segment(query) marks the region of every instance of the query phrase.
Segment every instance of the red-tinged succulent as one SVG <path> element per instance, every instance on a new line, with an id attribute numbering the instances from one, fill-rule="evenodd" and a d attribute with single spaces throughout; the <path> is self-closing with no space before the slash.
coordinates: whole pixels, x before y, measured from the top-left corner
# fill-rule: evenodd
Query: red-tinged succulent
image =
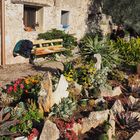
<path id="1" fill-rule="evenodd" d="M 68 122 L 65 121 L 60 119 L 57 119 L 55 122 L 60 131 L 60 137 L 68 140 L 78 140 L 78 138 L 75 132 L 72 130 L 74 122 L 75 122 L 74 119 L 73 119 Z"/>
<path id="2" fill-rule="evenodd" d="M 32 131 L 28 137 L 28 140 L 32 140 L 39 135 L 39 133 L 37 129 L 35 128 L 33 128 Z"/>

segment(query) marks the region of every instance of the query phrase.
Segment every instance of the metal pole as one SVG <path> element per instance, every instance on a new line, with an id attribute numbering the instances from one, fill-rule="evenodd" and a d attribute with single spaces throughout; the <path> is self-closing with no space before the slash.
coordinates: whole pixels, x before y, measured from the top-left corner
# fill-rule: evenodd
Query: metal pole
<path id="1" fill-rule="evenodd" d="M 3 67 L 6 63 L 5 56 L 5 0 L 1 0 L 1 64 Z"/>

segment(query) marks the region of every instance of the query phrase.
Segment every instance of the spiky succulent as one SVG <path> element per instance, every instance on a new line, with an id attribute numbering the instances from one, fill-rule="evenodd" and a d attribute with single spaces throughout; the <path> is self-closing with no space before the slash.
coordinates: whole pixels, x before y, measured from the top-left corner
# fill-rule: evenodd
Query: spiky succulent
<path id="1" fill-rule="evenodd" d="M 72 116 L 72 115 L 74 111 L 75 109 L 76 111 L 76 101 L 75 103 L 72 99 L 68 98 L 63 98 L 60 104 L 59 105 L 55 104 L 52 108 L 50 114 L 49 113 L 50 116 L 55 115 L 61 118 L 62 119 L 66 120 L 67 119 L 71 116 Z"/>
<path id="2" fill-rule="evenodd" d="M 7 136 L 15 134 L 8 129 L 12 126 L 15 126 L 18 122 L 19 124 L 19 120 L 15 119 L 11 120 L 11 116 L 10 111 L 12 110 L 8 107 L 4 108 L 2 108 L 0 112 L 0 137 L 3 136 Z"/>
<path id="3" fill-rule="evenodd" d="M 138 116 L 134 116 L 131 112 L 120 112 L 122 113 L 117 113 L 115 116 L 115 120 L 116 124 L 120 129 L 129 131 L 134 132 L 140 130 L 140 124 L 139 117 Z"/>

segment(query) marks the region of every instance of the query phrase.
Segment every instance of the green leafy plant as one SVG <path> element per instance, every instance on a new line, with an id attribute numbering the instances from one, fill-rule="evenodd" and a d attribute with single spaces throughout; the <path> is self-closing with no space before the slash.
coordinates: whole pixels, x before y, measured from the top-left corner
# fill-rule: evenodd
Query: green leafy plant
<path id="1" fill-rule="evenodd" d="M 29 134 L 33 126 L 33 124 L 34 122 L 39 123 L 41 118 L 43 117 L 39 114 L 38 108 L 37 110 L 36 105 L 33 106 L 28 106 L 28 109 L 26 110 L 21 111 L 21 113 L 17 112 L 18 110 L 14 112 L 13 116 L 14 118 L 16 117 L 20 120 L 19 124 L 18 124 L 15 126 L 11 127 L 11 131 L 13 132 L 17 132 L 23 134 Z M 21 108 L 22 110 L 22 107 Z"/>
<path id="2" fill-rule="evenodd" d="M 72 116 L 74 111 L 76 110 L 76 105 L 77 107 L 76 101 L 75 103 L 72 99 L 68 98 L 63 98 L 60 104 L 59 105 L 55 104 L 51 109 L 51 111 L 49 115 L 50 116 L 54 115 L 61 118 L 62 119 L 66 120 L 67 119 Z"/>
<path id="3" fill-rule="evenodd" d="M 40 33 L 38 36 L 38 39 L 50 40 L 53 39 L 63 39 L 63 46 L 67 49 L 63 52 L 59 52 L 59 54 L 62 54 L 66 56 L 72 56 L 72 50 L 76 45 L 77 47 L 77 41 L 76 41 L 77 39 L 73 36 L 64 32 L 64 31 L 59 30 L 55 29 L 53 29 L 44 33 Z M 52 56 L 51 54 L 50 58 Z"/>
<path id="4" fill-rule="evenodd" d="M 69 63 L 69 68 L 67 68 L 67 69 L 64 73 L 65 76 L 68 81 L 75 81 L 79 84 L 84 86 L 86 88 L 91 87 L 93 84 L 94 76 L 96 72 L 96 67 L 95 69 L 93 61 L 88 62 L 90 63 L 85 63 L 85 65 L 75 68 L 74 67 L 71 63 L 71 66 Z"/>
<path id="5" fill-rule="evenodd" d="M 136 64 L 140 62 L 140 54 L 139 56 L 140 52 L 140 38 L 136 38 L 138 39 L 131 39 L 130 41 L 126 41 L 121 39 L 118 39 L 117 42 L 113 42 L 112 45 L 114 48 L 119 50 L 119 54 L 122 56 L 123 60 L 124 63 L 128 65 L 132 65 Z"/>
<path id="6" fill-rule="evenodd" d="M 119 65 L 121 60 L 121 57 L 118 52 L 119 51 L 116 47 L 115 49 L 109 44 L 107 39 L 105 37 L 104 39 L 99 41 L 99 39 L 97 35 L 95 38 L 87 37 L 85 41 L 84 45 L 81 46 L 81 52 L 84 57 L 89 60 L 93 60 L 94 54 L 98 54 L 99 53 L 102 57 L 102 65 L 103 67 L 107 67 L 111 69 Z"/>
<path id="7" fill-rule="evenodd" d="M 109 140 L 109 138 L 107 134 L 104 133 L 100 135 L 98 139 L 99 140 Z"/>
<path id="8" fill-rule="evenodd" d="M 139 117 L 136 116 L 136 117 L 133 116 L 131 112 L 123 112 L 119 113 L 116 113 L 115 118 L 116 125 L 120 128 L 120 129 L 125 130 L 132 132 L 138 131 L 140 128 L 140 124 Z"/>
<path id="9" fill-rule="evenodd" d="M 125 78 L 125 73 L 124 72 L 117 69 L 114 69 L 113 71 L 109 73 L 109 76 L 108 76 L 110 80 L 116 80 L 120 82 L 123 82 Z"/>
<path id="10" fill-rule="evenodd" d="M 108 103 L 106 102 L 101 102 L 103 101 L 100 102 L 94 106 L 94 110 L 97 111 L 102 111 L 108 109 Z"/>

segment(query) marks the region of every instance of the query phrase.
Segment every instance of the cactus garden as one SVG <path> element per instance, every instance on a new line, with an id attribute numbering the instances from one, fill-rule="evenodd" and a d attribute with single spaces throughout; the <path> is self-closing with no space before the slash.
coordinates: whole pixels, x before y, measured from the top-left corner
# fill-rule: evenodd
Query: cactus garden
<path id="1" fill-rule="evenodd" d="M 116 43 L 106 38 L 102 38 L 90 36 L 91 37 L 86 37 L 76 46 L 78 49 L 78 55 L 72 59 L 67 59 L 67 61 L 61 61 L 63 69 L 55 69 L 55 72 L 49 69 L 42 72 L 38 71 L 35 75 L 27 75 L 2 84 L 0 88 L 0 140 L 33 140 L 37 139 L 44 140 L 96 140 L 130 140 L 140 129 L 140 86 L 139 72 L 136 68 L 139 63 L 140 43 L 140 38 L 127 41 L 119 39 Z M 40 69 L 44 64 L 35 67 Z"/>

